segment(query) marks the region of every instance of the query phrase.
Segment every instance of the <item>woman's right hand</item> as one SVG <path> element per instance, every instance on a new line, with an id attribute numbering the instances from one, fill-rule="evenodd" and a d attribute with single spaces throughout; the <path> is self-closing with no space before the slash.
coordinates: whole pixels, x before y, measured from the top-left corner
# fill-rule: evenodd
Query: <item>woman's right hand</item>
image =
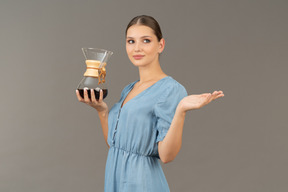
<path id="1" fill-rule="evenodd" d="M 108 108 L 107 104 L 103 101 L 103 90 L 101 89 L 100 91 L 99 100 L 96 100 L 96 98 L 93 89 L 90 90 L 91 96 L 92 99 L 89 99 L 88 94 L 88 89 L 84 89 L 84 98 L 82 98 L 78 90 L 76 90 L 76 94 L 78 99 L 78 101 L 82 102 L 94 108 L 99 112 L 97 113 L 108 112 Z"/>

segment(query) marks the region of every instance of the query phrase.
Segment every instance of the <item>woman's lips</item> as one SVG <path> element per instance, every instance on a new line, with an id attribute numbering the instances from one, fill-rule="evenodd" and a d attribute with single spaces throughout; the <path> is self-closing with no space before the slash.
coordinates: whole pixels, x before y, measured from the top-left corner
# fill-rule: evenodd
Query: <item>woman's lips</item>
<path id="1" fill-rule="evenodd" d="M 133 57 L 134 59 L 139 60 L 143 58 L 145 56 L 143 55 L 133 55 Z"/>

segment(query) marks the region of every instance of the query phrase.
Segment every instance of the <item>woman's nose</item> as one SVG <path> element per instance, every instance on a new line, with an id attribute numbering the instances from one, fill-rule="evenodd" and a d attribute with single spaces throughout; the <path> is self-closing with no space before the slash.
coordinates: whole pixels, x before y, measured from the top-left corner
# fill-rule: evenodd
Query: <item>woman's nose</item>
<path id="1" fill-rule="evenodd" d="M 135 43 L 134 51 L 138 52 L 141 51 L 141 47 L 140 43 L 136 42 L 138 43 Z"/>

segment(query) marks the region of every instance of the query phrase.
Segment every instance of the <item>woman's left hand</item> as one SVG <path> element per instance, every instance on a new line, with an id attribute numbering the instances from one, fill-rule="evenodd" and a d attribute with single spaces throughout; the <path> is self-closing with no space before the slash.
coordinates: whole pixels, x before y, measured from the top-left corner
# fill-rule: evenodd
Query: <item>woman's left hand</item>
<path id="1" fill-rule="evenodd" d="M 182 111 L 186 112 L 190 110 L 198 109 L 208 104 L 212 101 L 220 97 L 223 97 L 224 95 L 222 91 L 215 91 L 211 94 L 212 93 L 205 93 L 197 95 L 189 95 L 185 97 L 180 101 L 179 106 L 181 110 Z"/>

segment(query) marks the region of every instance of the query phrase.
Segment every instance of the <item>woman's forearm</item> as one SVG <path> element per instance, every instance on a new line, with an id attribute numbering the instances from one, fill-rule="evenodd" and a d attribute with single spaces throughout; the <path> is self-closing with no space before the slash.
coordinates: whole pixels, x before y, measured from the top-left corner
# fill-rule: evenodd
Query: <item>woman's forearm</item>
<path id="1" fill-rule="evenodd" d="M 169 129 L 164 139 L 158 143 L 158 150 L 160 158 L 163 163 L 167 163 L 173 160 L 177 155 L 181 148 L 182 143 L 182 139 L 183 129 L 186 112 L 182 111 L 180 106 L 178 106 L 175 113 L 174 117 L 172 121 Z"/>
<path id="2" fill-rule="evenodd" d="M 104 111 L 106 112 L 98 112 L 98 114 L 101 124 L 104 137 L 104 139 L 109 149 L 110 147 L 107 141 L 108 135 L 108 111 Z"/>

